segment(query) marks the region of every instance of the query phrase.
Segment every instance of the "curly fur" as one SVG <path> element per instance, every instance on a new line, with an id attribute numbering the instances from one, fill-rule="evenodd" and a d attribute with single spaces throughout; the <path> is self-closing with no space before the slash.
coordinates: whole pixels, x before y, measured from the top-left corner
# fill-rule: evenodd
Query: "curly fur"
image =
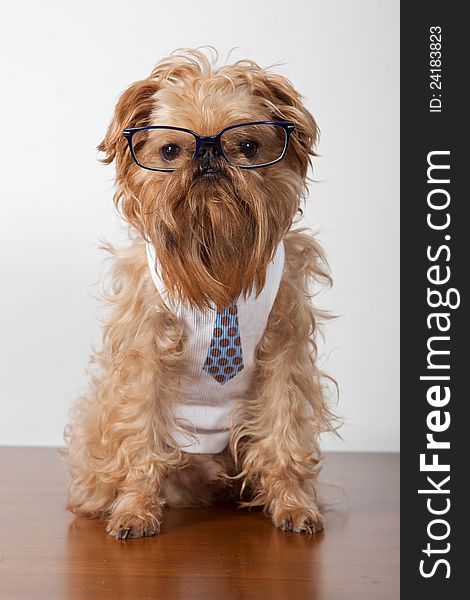
<path id="1" fill-rule="evenodd" d="M 262 505 L 278 527 L 313 533 L 324 525 L 316 501 L 315 482 L 320 466 L 319 433 L 333 430 L 334 418 L 323 395 L 322 374 L 316 366 L 316 337 L 319 320 L 327 316 L 312 306 L 310 290 L 313 282 L 330 283 L 321 248 L 307 230 L 291 228 L 306 189 L 307 170 L 317 136 L 317 126 L 289 81 L 246 60 L 216 69 L 201 51 L 184 51 L 160 62 L 148 78 L 126 89 L 117 105 L 115 115 L 100 149 L 105 153 L 104 163 L 116 159 L 117 181 L 115 200 L 130 224 L 131 245 L 122 249 L 105 247 L 114 259 L 106 301 L 110 310 L 104 326 L 102 348 L 91 356 L 90 390 L 75 402 L 65 434 L 71 478 L 67 508 L 81 516 L 106 518 L 108 532 L 120 539 L 158 533 L 165 504 L 176 506 L 206 504 L 231 496 L 245 506 Z M 183 325 L 164 303 L 151 279 L 146 260 L 144 236 L 153 241 L 168 292 L 197 308 L 213 302 L 222 307 L 253 289 L 262 289 L 268 264 L 277 245 L 284 239 L 286 258 L 281 284 L 255 359 L 255 373 L 248 390 L 235 409 L 238 415 L 228 448 L 219 455 L 189 455 L 181 451 L 169 433 L 177 428 L 172 409 L 185 375 L 187 336 Z M 133 163 L 121 134 L 124 127 L 158 123 L 187 127 L 210 135 L 228 124 L 253 119 L 289 119 L 297 126 L 286 158 L 274 167 L 246 172 L 223 164 L 224 178 L 216 183 L 198 182 L 192 165 L 172 174 L 143 171 Z"/>

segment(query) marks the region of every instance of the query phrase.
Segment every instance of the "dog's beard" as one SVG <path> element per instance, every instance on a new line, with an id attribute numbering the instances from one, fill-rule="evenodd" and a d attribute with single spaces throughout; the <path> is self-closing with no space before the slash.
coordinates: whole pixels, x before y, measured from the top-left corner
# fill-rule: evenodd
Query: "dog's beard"
<path id="1" fill-rule="evenodd" d="M 227 166 L 217 178 L 204 179 L 191 170 L 181 170 L 169 177 L 148 180 L 140 192 L 145 230 L 154 246 L 166 289 L 174 297 L 202 309 L 215 304 L 219 309 L 228 305 L 241 295 L 247 297 L 253 290 L 258 294 L 264 286 L 267 267 L 282 236 L 289 227 L 298 204 L 289 192 L 290 202 L 283 197 L 288 190 L 278 186 L 271 190 L 260 174 L 252 174 L 248 183 L 244 176 Z"/>

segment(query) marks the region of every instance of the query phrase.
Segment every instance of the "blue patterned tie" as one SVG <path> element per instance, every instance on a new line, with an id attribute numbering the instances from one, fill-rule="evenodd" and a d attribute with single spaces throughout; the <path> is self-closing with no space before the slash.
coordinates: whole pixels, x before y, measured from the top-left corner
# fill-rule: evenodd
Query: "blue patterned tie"
<path id="1" fill-rule="evenodd" d="M 208 373 L 219 383 L 223 385 L 227 382 L 243 369 L 243 360 L 241 342 L 238 320 L 238 310 L 235 302 L 221 311 L 218 311 L 216 315 L 212 339 L 203 368 Z"/>

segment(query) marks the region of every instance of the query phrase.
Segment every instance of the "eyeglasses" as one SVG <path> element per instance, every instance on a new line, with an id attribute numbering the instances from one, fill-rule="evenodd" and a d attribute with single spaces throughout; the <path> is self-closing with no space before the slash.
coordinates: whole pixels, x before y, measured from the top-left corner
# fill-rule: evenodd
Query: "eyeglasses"
<path id="1" fill-rule="evenodd" d="M 167 126 L 153 126 L 124 129 L 123 134 L 127 141 L 133 159 L 141 168 L 157 171 L 174 171 L 196 158 L 204 159 L 209 153 L 213 156 L 221 156 L 231 164 L 244 169 L 259 168 L 274 164 L 283 159 L 287 152 L 290 136 L 296 127 L 292 122 L 259 121 L 234 125 L 224 128 L 214 136 L 200 136 L 189 129 Z"/>

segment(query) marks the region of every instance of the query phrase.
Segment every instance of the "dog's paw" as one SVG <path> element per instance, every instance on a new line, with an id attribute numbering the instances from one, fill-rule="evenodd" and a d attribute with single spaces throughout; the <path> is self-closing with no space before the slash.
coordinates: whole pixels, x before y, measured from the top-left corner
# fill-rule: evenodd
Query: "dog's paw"
<path id="1" fill-rule="evenodd" d="M 160 521 L 153 513 L 147 512 L 144 514 L 116 514 L 112 516 L 108 523 L 106 530 L 111 536 L 122 540 L 147 536 L 152 536 L 159 533 L 160 529 Z"/>
<path id="2" fill-rule="evenodd" d="M 325 519 L 317 509 L 301 507 L 296 508 L 290 507 L 276 510 L 272 515 L 272 520 L 275 526 L 284 531 L 289 531 L 301 533 L 314 534 L 324 530 Z"/>

